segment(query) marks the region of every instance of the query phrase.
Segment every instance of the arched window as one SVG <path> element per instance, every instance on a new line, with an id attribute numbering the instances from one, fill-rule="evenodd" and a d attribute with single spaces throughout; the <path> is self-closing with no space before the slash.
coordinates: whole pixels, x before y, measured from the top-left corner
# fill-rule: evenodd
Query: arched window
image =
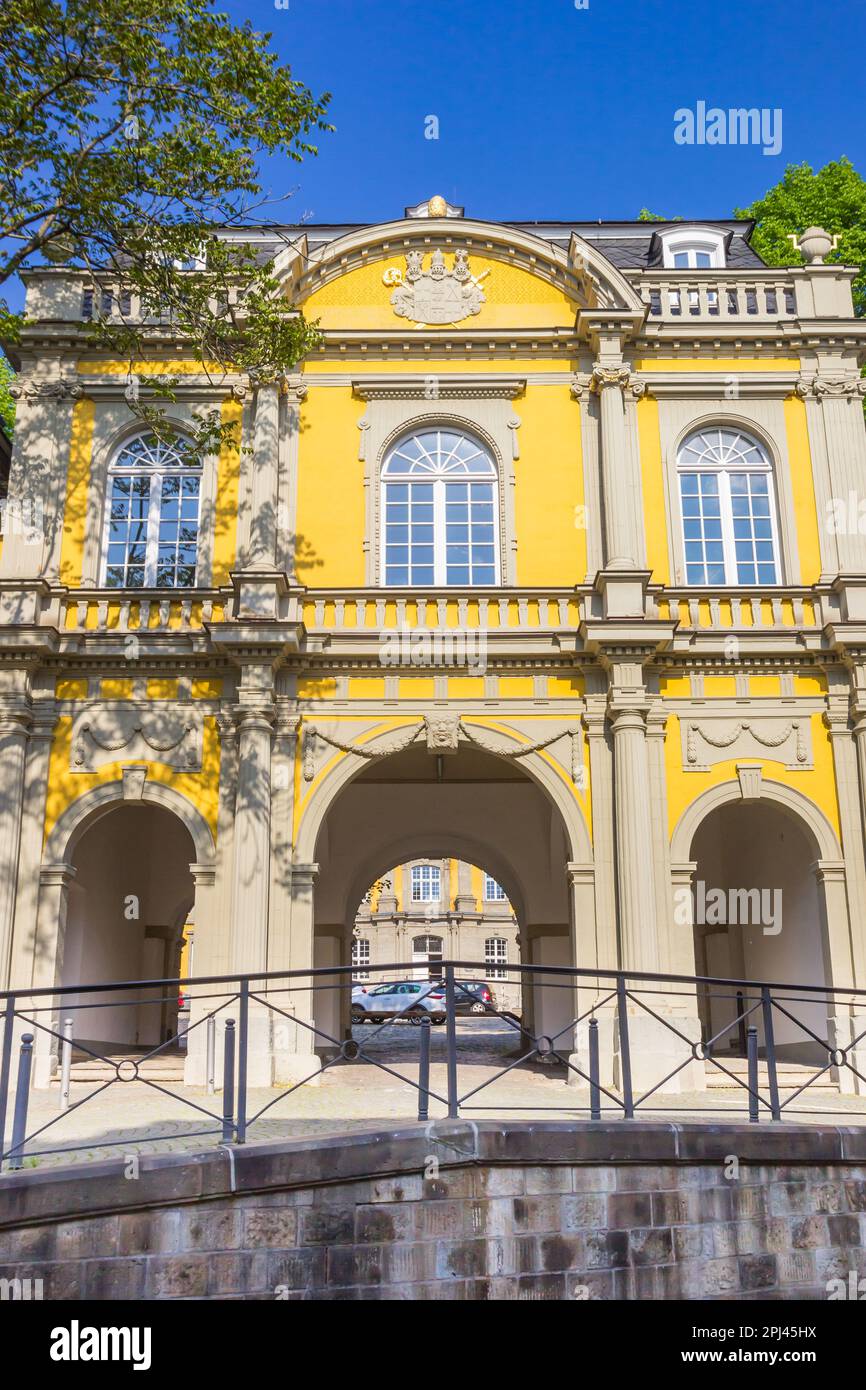
<path id="1" fill-rule="evenodd" d="M 106 587 L 135 588 L 173 588 L 194 586 L 196 582 L 202 473 L 201 462 L 187 454 L 182 443 L 173 444 L 159 439 L 152 433 L 142 433 L 126 441 L 112 460 L 109 471 L 104 577 Z"/>
<path id="2" fill-rule="evenodd" d="M 764 448 L 749 436 L 731 427 L 709 427 L 689 435 L 680 446 L 677 460 L 682 517 L 686 582 L 698 585 L 774 585 L 780 583 L 780 571 L 776 507 L 771 463 Z"/>
<path id="3" fill-rule="evenodd" d="M 416 432 L 397 443 L 387 454 L 382 472 L 382 578 L 385 585 L 456 586 L 496 585 L 499 581 L 498 506 L 498 478 L 496 465 L 489 451 L 473 437 L 445 426 Z"/>

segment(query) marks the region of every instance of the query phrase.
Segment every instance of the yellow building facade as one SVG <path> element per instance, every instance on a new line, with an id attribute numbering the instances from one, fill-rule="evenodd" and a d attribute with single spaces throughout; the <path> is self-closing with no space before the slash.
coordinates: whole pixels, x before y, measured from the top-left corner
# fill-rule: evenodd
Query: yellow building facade
<path id="1" fill-rule="evenodd" d="M 750 224 L 490 224 L 435 199 L 384 225 L 266 229 L 257 233 L 290 302 L 321 327 L 321 346 L 276 382 L 203 372 L 164 323 L 150 324 L 148 360 L 131 366 L 99 353 L 88 334 L 82 277 L 62 266 L 30 272 L 0 583 L 0 943 L 4 981 L 21 989 L 176 975 L 186 928 L 194 923 L 197 975 L 349 965 L 358 906 L 371 884 L 397 865 L 430 857 L 476 864 L 501 884 L 514 911 L 524 963 L 866 987 L 866 522 L 860 516 L 866 473 L 861 371 L 865 326 L 853 316 L 850 268 L 824 263 L 830 240 L 816 228 L 801 237 L 802 268 L 767 269 L 749 246 Z M 215 406 L 238 432 L 219 455 L 192 461 L 143 432 L 128 402 L 131 381 L 163 372 L 178 383 L 167 413 L 178 429 Z M 345 1026 L 346 1001 L 323 1014 L 301 993 L 288 1030 L 262 1016 L 251 1037 L 260 1082 L 307 1074 L 320 1031 Z M 663 999 L 681 1034 L 699 1042 L 729 1024 L 729 1008 L 686 988 Z M 159 1042 L 174 1018 L 103 1011 L 97 1042 L 142 1047 Z M 570 999 L 536 987 L 523 992 L 526 1026 L 555 1036 L 575 1013 Z M 674 1034 L 648 1020 L 639 1064 L 663 1075 Z M 816 1020 L 844 1046 L 863 1020 L 849 1003 Z M 803 1036 L 781 1030 L 778 1045 L 793 1056 Z M 55 1063 L 49 1046 L 36 1069 L 43 1081 Z"/>

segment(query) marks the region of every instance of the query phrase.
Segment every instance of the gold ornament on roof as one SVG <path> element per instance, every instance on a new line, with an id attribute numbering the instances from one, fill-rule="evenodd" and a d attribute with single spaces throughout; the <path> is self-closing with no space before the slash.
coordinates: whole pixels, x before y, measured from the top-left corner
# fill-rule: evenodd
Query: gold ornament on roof
<path id="1" fill-rule="evenodd" d="M 435 195 L 428 200 L 428 216 L 432 218 L 444 217 L 447 213 L 447 203 L 445 198 L 441 195 Z"/>

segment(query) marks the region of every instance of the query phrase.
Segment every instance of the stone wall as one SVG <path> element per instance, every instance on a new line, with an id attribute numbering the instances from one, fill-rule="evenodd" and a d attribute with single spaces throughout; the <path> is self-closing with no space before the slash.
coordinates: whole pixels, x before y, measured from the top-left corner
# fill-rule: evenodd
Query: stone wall
<path id="1" fill-rule="evenodd" d="M 649 1124 L 513 1125 L 443 1122 L 391 1132 L 355 1134 L 188 1155 L 142 1156 L 137 1177 L 126 1177 L 124 1161 L 5 1175 L 0 1181 L 0 1279 L 42 1279 L 45 1299 L 755 1299 L 827 1299 L 829 1281 L 866 1277 L 866 1131 L 842 1128 Z"/>

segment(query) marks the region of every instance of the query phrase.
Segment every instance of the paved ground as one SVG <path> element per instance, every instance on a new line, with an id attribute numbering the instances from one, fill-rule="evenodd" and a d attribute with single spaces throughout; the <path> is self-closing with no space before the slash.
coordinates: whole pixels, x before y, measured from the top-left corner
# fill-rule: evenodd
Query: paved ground
<path id="1" fill-rule="evenodd" d="M 222 1097 L 172 1083 L 121 1082 L 73 1085 L 71 1110 L 59 1113 L 59 1088 L 31 1093 L 25 1166 L 33 1167 L 143 1152 L 192 1151 L 220 1142 Z M 379 1028 L 363 1025 L 353 1031 L 365 1054 L 361 1061 L 331 1063 L 315 1082 L 290 1090 L 254 1090 L 248 1096 L 249 1142 L 380 1127 L 382 1123 L 417 1119 L 418 1029 L 402 1023 Z M 589 1118 L 589 1089 L 566 1084 L 564 1067 L 537 1064 L 512 1067 L 517 1034 L 498 1020 L 472 1019 L 458 1022 L 459 1092 L 464 1101 L 460 1115 L 469 1118 Z M 745 1091 L 727 1090 L 652 1099 L 639 1113 L 644 1119 L 690 1118 L 717 1124 L 721 1118 L 747 1119 Z M 802 1122 L 866 1124 L 866 1097 L 843 1097 L 832 1091 L 811 1089 L 792 1101 L 783 1114 Z M 430 1119 L 446 1115 L 445 1029 L 435 1027 L 432 1036 Z M 617 1113 L 612 1103 L 603 1104 L 606 1119 Z"/>

